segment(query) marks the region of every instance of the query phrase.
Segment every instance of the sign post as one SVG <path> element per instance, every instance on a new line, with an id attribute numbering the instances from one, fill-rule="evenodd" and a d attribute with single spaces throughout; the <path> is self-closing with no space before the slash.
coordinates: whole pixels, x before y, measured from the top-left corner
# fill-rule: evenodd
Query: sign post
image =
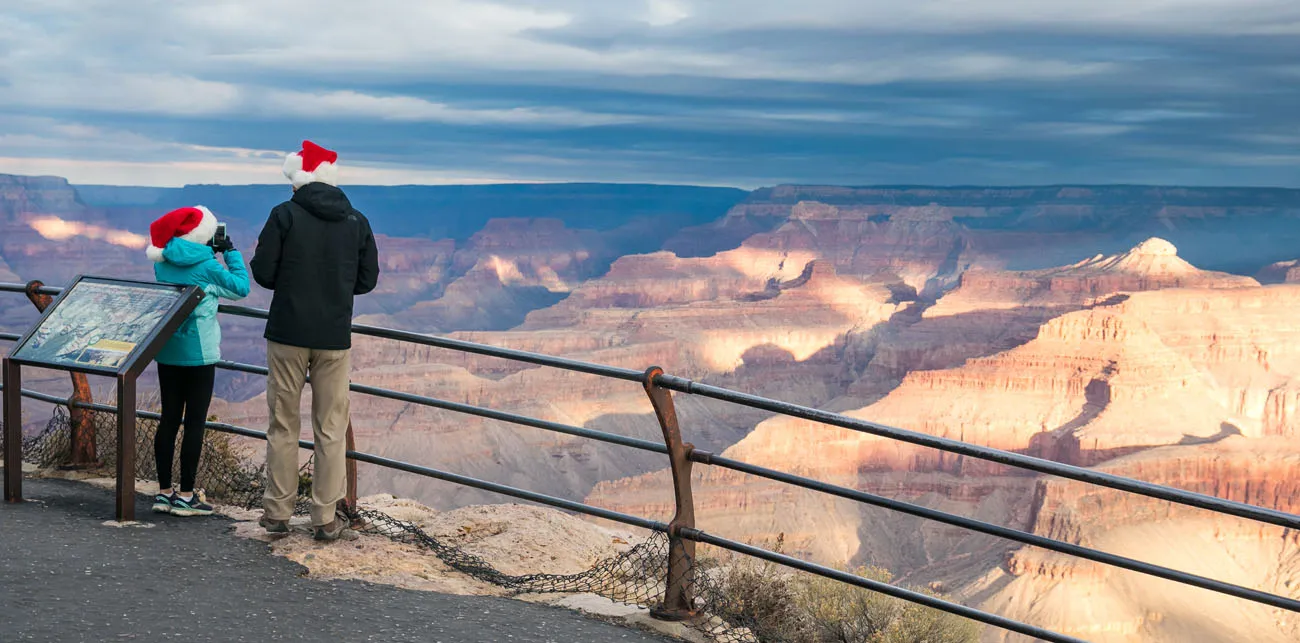
<path id="1" fill-rule="evenodd" d="M 4 429 L 5 433 L 4 448 L 5 467 L 4 472 L 5 497 L 7 502 L 21 502 L 21 483 L 22 479 L 21 456 L 22 449 L 21 374 L 19 365 L 6 357 L 2 364 L 4 392 Z"/>
<path id="2" fill-rule="evenodd" d="M 5 498 L 9 503 L 22 501 L 21 437 L 21 366 L 31 366 L 116 378 L 118 398 L 117 521 L 134 521 L 136 397 L 136 380 L 203 298 L 203 292 L 196 287 L 86 276 L 78 276 L 45 311 L 39 321 L 20 339 L 3 363 L 5 440 Z"/>

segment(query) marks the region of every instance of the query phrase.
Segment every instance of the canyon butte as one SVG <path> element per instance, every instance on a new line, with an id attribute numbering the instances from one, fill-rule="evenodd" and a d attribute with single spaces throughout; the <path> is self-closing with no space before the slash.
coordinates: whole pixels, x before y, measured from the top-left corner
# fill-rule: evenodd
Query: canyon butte
<path id="1" fill-rule="evenodd" d="M 349 189 L 356 206 L 372 216 L 382 256 L 381 288 L 359 302 L 358 321 L 632 368 L 660 365 L 673 374 L 889 425 L 1004 449 L 1290 512 L 1300 511 L 1300 193 L 1278 189 L 1072 186 L 982 188 L 780 186 L 752 191 L 664 186 L 557 185 Z M 720 535 L 770 545 L 779 537 L 798 556 L 832 566 L 886 566 L 906 583 L 937 588 L 971 605 L 1093 641 L 1279 642 L 1300 640 L 1297 615 L 702 465 L 694 476 L 700 526 Z M 676 400 L 687 441 L 734 458 L 1300 599 L 1300 537 L 1289 531 L 834 428 L 681 395 Z M 352 406 L 360 449 L 662 520 L 672 516 L 672 496 L 662 456 L 386 400 L 356 397 Z M 266 212 L 288 192 L 276 186 L 194 186 L 178 189 L 79 187 L 49 177 L 0 177 L 0 281 L 41 279 L 55 286 L 80 273 L 147 278 L 150 268 L 133 234 L 166 209 L 203 202 L 229 223 L 234 241 L 250 252 Z M 483 357 L 358 337 L 353 381 L 657 441 L 660 432 L 644 393 L 635 385 Z M 444 510 L 502 501 L 498 496 L 362 466 L 362 493 L 389 492 Z M 266 426 L 264 386 L 257 377 L 223 374 L 214 411 L 222 420 L 256 428 Z M 227 319 L 225 356 L 254 364 L 264 359 L 258 324 Z M 25 300 L 0 298 L 0 328 L 15 330 L 34 318 Z M 63 391 L 61 378 L 47 375 L 35 385 Z M 256 290 L 247 303 L 265 307 L 270 294 Z M 990 628 L 989 641 L 1019 640 Z"/>

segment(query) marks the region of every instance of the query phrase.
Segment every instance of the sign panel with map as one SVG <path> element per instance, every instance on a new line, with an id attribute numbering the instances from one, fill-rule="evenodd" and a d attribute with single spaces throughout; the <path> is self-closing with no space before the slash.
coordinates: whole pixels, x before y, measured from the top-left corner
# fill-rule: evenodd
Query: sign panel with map
<path id="1" fill-rule="evenodd" d="M 78 277 L 51 305 L 37 324 L 20 342 L 11 353 L 11 358 L 20 363 L 107 375 L 115 375 L 126 371 L 143 358 L 152 359 L 166 339 L 193 309 L 202 297 L 196 287 L 92 277 Z"/>

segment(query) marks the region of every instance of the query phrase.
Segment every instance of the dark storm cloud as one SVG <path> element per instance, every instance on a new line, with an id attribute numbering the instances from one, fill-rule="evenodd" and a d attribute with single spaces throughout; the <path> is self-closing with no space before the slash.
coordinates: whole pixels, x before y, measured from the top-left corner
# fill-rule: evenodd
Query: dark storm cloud
<path id="1" fill-rule="evenodd" d="M 336 147 L 353 163 L 353 181 L 570 180 L 686 182 L 751 186 L 781 182 L 862 183 L 966 183 L 1139 182 L 1300 186 L 1300 7 L 1275 0 L 1061 1 L 1048 11 L 1029 1 L 800 2 L 651 0 L 647 2 L 434 0 L 420 4 L 382 0 L 364 6 L 340 0 L 271 3 L 225 1 L 193 5 L 57 1 L 17 3 L 0 11 L 0 171 L 46 170 L 80 179 L 177 184 L 207 171 L 215 182 L 276 181 L 274 155 L 309 136 Z"/>

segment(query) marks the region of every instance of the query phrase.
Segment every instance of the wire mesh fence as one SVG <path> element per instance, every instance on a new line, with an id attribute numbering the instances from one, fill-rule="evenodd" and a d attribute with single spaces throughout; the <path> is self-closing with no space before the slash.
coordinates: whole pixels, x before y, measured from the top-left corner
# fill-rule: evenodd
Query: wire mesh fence
<path id="1" fill-rule="evenodd" d="M 462 548 L 432 536 L 417 525 L 376 510 L 360 508 L 350 517 L 359 533 L 377 535 L 414 546 L 437 557 L 451 569 L 518 594 L 594 594 L 624 604 L 653 609 L 663 601 L 670 549 L 668 536 L 657 532 L 620 555 L 600 561 L 587 571 L 568 575 L 543 574 L 511 575 L 499 571 L 486 560 Z M 260 441 L 210 430 L 206 432 L 196 485 L 211 502 L 247 509 L 260 508 L 265 487 L 265 465 L 255 464 Z M 766 607 L 746 598 L 730 595 L 718 570 L 703 570 L 693 563 L 691 583 L 698 616 L 687 623 L 695 630 L 718 643 L 763 643 L 790 640 L 765 624 L 771 620 L 759 612 Z M 71 455 L 71 426 L 67 407 L 55 406 L 51 419 L 41 432 L 23 441 L 23 460 L 44 469 L 57 468 Z M 158 421 L 141 417 L 136 429 L 136 479 L 156 480 L 153 444 Z M 111 466 L 117 455 L 116 416 L 102 412 L 91 412 L 90 421 L 95 429 L 97 461 Z M 312 463 L 310 457 L 300 469 L 296 514 L 307 514 L 310 506 Z M 179 470 L 178 460 L 172 470 Z"/>

